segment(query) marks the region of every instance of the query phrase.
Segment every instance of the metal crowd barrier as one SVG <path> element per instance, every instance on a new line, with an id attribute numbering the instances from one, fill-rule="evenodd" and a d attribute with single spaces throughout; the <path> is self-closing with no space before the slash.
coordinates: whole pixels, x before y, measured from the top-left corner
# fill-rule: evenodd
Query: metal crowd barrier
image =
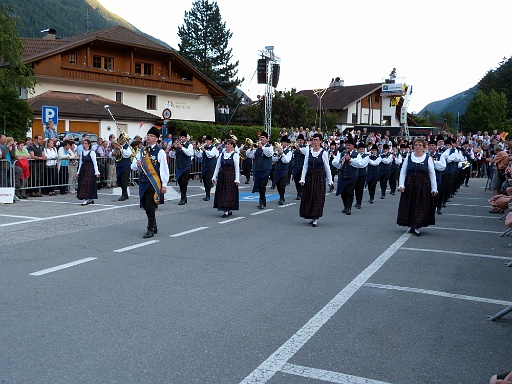
<path id="1" fill-rule="evenodd" d="M 78 159 L 66 160 L 58 158 L 56 164 L 52 166 L 48 166 L 46 160 L 38 160 L 30 159 L 26 162 L 22 162 L 16 161 L 12 163 L 5 159 L 0 159 L 1 181 L 1 186 L 6 187 L 15 187 L 26 192 L 40 192 L 44 194 L 58 190 L 65 192 L 76 193 L 77 181 L 76 174 L 79 162 Z M 100 175 L 98 182 L 100 187 L 116 187 L 116 166 L 113 159 L 106 157 L 99 157 L 96 159 Z M 191 175 L 199 175 L 201 172 L 201 162 L 195 158 L 191 165 Z M 175 159 L 168 158 L 168 164 L 170 176 L 170 181 L 174 181 L 175 175 Z M 138 171 L 131 171 L 129 181 L 130 185 L 138 185 Z M 22 176 L 18 184 L 15 176 L 16 172 Z"/>
<path id="2" fill-rule="evenodd" d="M 6 159 L 0 159 L 0 186 L 3 187 L 15 187 L 15 170 L 14 166 L 11 162 Z"/>

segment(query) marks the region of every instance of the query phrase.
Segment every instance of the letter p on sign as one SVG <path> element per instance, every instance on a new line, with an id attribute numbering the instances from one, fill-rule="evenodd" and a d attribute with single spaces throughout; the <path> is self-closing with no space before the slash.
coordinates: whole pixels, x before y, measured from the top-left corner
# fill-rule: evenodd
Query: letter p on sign
<path id="1" fill-rule="evenodd" d="M 42 122 L 45 126 L 49 121 L 53 121 L 55 125 L 58 125 L 58 107 L 54 106 L 42 106 Z"/>

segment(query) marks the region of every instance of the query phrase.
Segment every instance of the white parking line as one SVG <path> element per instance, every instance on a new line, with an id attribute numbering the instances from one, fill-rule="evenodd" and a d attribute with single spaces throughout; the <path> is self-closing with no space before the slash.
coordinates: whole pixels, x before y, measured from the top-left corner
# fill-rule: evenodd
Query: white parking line
<path id="1" fill-rule="evenodd" d="M 21 221 L 20 222 L 8 223 L 0 224 L 0 227 L 12 226 L 15 225 L 34 222 L 39 221 L 44 221 L 62 218 L 65 218 L 73 216 L 84 215 L 89 214 L 93 214 L 97 212 L 105 211 L 109 210 L 122 208 L 124 206 L 111 206 L 113 207 L 108 207 L 94 210 L 90 210 L 78 212 L 69 213 L 62 215 L 53 216 L 42 218 L 35 218 L 31 220 Z"/>
<path id="2" fill-rule="evenodd" d="M 59 270 L 67 268 L 84 263 L 89 261 L 96 260 L 96 258 L 91 257 L 79 260 L 58 266 L 39 271 L 29 274 L 32 276 L 38 276 L 49 273 Z"/>
<path id="3" fill-rule="evenodd" d="M 292 206 L 298 204 L 296 203 L 287 203 L 289 204 L 285 204 L 281 206 L 278 207 L 281 208 Z"/>
<path id="4" fill-rule="evenodd" d="M 346 374 L 319 369 L 302 366 L 294 364 L 285 364 L 282 370 L 283 373 L 319 380 L 325 382 L 345 384 L 391 384 L 389 383 Z"/>
<path id="5" fill-rule="evenodd" d="M 512 305 L 512 302 L 479 297 L 449 293 L 445 292 L 423 289 L 408 287 L 397 286 L 377 284 L 370 283 L 366 283 L 365 286 L 369 287 L 376 288 L 401 291 L 426 294 L 443 297 L 450 298 L 479 302 L 508 306 Z"/>
<path id="6" fill-rule="evenodd" d="M 129 250 L 134 249 L 148 245 L 159 242 L 159 240 L 151 240 L 153 241 L 148 241 L 146 242 L 137 244 L 123 248 L 112 251 L 114 252 L 121 253 Z"/>
<path id="7" fill-rule="evenodd" d="M 271 208 L 270 209 L 266 209 L 256 212 L 249 214 L 253 216 L 256 215 L 262 214 L 268 212 L 275 210 Z"/>
<path id="8" fill-rule="evenodd" d="M 172 237 L 177 237 L 181 236 L 195 232 L 206 229 L 209 227 L 200 227 L 186 231 L 171 235 L 169 236 Z"/>
<path id="9" fill-rule="evenodd" d="M 218 224 L 224 224 L 239 220 L 246 218 L 244 217 L 238 217 L 234 218 L 218 222 Z"/>
<path id="10" fill-rule="evenodd" d="M 242 384 L 255 383 L 265 383 L 273 377 L 275 373 L 282 370 L 285 365 L 295 354 L 301 347 L 305 345 L 328 320 L 361 288 L 391 257 L 409 238 L 412 235 L 406 232 L 371 264 L 364 270 L 350 283 L 341 291 L 323 308 L 316 314 L 299 330 L 258 367 L 252 372 L 241 382 Z"/>
<path id="11" fill-rule="evenodd" d="M 465 217 L 478 218 L 495 219 L 498 217 L 496 216 L 488 216 L 490 215 L 484 216 L 469 215 L 461 214 L 443 213 L 443 216 L 452 216 Z"/>
<path id="12" fill-rule="evenodd" d="M 405 250 L 416 251 L 431 253 L 442 253 L 460 255 L 465 256 L 478 257 L 494 259 L 506 260 L 510 260 L 511 256 L 506 257 L 502 256 L 496 256 L 483 254 L 471 253 L 467 253 L 454 251 L 442 250 L 423 249 L 415 248 L 410 248 L 402 247 L 401 250 Z"/>
<path id="13" fill-rule="evenodd" d="M 448 203 L 447 205 L 451 206 L 455 206 L 472 207 L 478 207 L 489 208 L 489 205 L 483 205 L 485 206 L 477 205 L 464 204 L 458 203 Z"/>
<path id="14" fill-rule="evenodd" d="M 445 230 L 457 231 L 472 232 L 486 233 L 497 234 L 501 234 L 502 232 L 493 231 L 479 230 L 469 229 L 455 228 L 451 228 L 432 226 L 427 227 L 430 229 Z"/>
<path id="15" fill-rule="evenodd" d="M 17 218 L 22 218 L 32 220 L 36 220 L 39 218 L 33 217 L 24 216 L 14 215 L 0 214 L 0 217 L 4 217 Z"/>

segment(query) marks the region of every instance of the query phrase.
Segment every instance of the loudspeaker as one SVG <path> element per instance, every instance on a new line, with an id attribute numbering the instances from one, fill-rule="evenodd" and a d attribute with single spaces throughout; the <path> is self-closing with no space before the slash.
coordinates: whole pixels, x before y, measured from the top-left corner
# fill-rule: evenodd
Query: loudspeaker
<path id="1" fill-rule="evenodd" d="M 258 84 L 266 84 L 267 82 L 267 59 L 263 58 L 262 59 L 258 59 L 257 68 L 257 74 Z"/>
<path id="2" fill-rule="evenodd" d="M 272 67 L 272 87 L 276 88 L 279 80 L 280 69 L 280 65 L 278 64 L 273 64 Z"/>

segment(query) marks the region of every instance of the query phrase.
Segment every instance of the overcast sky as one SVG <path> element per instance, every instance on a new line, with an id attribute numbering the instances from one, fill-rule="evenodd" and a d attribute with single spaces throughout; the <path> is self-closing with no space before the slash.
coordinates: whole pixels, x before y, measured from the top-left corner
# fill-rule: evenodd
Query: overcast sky
<path id="1" fill-rule="evenodd" d="M 444 99 L 473 87 L 491 69 L 495 69 L 503 57 L 512 57 L 511 32 L 512 0 L 418 0 L 396 1 L 370 0 L 363 1 L 327 0 L 304 1 L 300 0 L 217 0 L 222 19 L 233 35 L 229 46 L 233 51 L 233 62 L 239 60 L 239 78 L 246 78 L 240 88 L 252 98 L 264 93 L 264 86 L 257 83 L 255 72 L 260 50 L 270 45 L 275 47 L 274 52 L 280 58 L 281 69 L 278 90 L 327 88 L 332 78 L 341 77 L 347 85 L 355 85 L 382 82 L 395 66 L 398 79 L 414 86 L 409 112 L 418 112 L 430 102 Z M 180 40 L 176 32 L 184 21 L 184 13 L 192 9 L 193 0 L 98 0 L 106 9 L 120 16 L 140 30 L 164 41 L 177 50 Z"/>

